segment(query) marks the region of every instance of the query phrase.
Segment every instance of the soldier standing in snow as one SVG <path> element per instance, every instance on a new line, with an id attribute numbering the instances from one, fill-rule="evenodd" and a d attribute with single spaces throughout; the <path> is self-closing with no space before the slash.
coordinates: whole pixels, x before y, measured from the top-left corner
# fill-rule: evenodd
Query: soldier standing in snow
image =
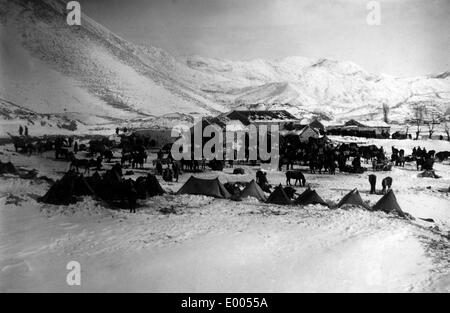
<path id="1" fill-rule="evenodd" d="M 176 182 L 178 182 L 179 174 L 179 167 L 177 162 L 173 162 L 172 165 L 173 176 Z"/>
<path id="2" fill-rule="evenodd" d="M 158 160 L 156 164 L 156 170 L 158 175 L 162 175 L 163 169 L 162 165 L 160 160 Z"/>
<path id="3" fill-rule="evenodd" d="M 128 197 L 129 207 L 130 213 L 136 213 L 137 200 L 138 196 L 137 192 L 132 183 L 130 182 L 128 182 L 128 189 L 129 187 L 128 193 Z"/>
<path id="4" fill-rule="evenodd" d="M 371 186 L 370 193 L 371 194 L 375 194 L 376 192 L 376 182 L 377 178 L 376 175 L 372 174 L 370 174 L 369 177 L 369 182 Z"/>
<path id="5" fill-rule="evenodd" d="M 157 158 L 158 160 L 162 160 L 164 155 L 162 149 L 160 149 L 157 154 Z"/>
<path id="6" fill-rule="evenodd" d="M 206 170 L 206 159 L 203 155 L 202 159 L 201 168 L 202 171 L 204 171 Z"/>
<path id="7" fill-rule="evenodd" d="M 25 128 L 24 135 L 27 136 L 28 136 L 29 132 L 28 133 L 28 128 L 26 125 Z"/>
<path id="8" fill-rule="evenodd" d="M 22 136 L 23 134 L 23 128 L 21 124 L 19 127 L 19 135 Z"/>

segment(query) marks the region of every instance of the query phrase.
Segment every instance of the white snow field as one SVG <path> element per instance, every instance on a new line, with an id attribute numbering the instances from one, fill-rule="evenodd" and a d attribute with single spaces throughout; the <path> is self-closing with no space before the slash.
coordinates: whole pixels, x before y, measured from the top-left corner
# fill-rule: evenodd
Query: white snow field
<path id="1" fill-rule="evenodd" d="M 49 189 L 48 183 L 37 180 L 25 180 L 11 175 L 0 177 L 0 292 L 26 291 L 97 292 L 103 291 L 198 292 L 450 292 L 450 200 L 448 190 L 450 183 L 450 167 L 448 163 L 437 163 L 435 168 L 441 179 L 418 178 L 413 164 L 384 173 L 378 172 L 378 189 L 382 177 L 390 175 L 394 178 L 393 188 L 401 208 L 417 218 L 412 221 L 399 219 L 381 212 L 371 212 L 356 208 L 345 209 L 331 209 L 318 205 L 305 207 L 268 205 L 251 199 L 240 202 L 198 196 L 169 194 L 141 201 L 136 214 L 110 209 L 89 197 L 74 205 L 60 206 L 37 203 L 35 199 Z M 307 182 L 328 202 L 337 203 L 345 193 L 357 187 L 365 201 L 373 205 L 381 196 L 370 194 L 367 173 L 361 174 L 313 175 L 306 173 Z M 68 169 L 68 163 L 53 161 L 52 155 L 30 156 L 15 154 L 11 145 L 0 146 L 0 157 L 3 162 L 11 160 L 18 167 L 38 170 L 40 174 L 57 179 Z M 232 175 L 230 167 L 221 172 L 206 172 L 197 176 L 218 177 L 222 181 L 248 181 L 254 177 L 256 168 L 245 167 L 246 175 Z M 78 261 L 81 266 L 81 286 L 68 286 L 66 281 L 68 261 Z M 442 141 L 414 141 L 418 145 L 450 151 L 450 143 Z M 178 184 L 159 181 L 165 190 L 176 192 L 191 174 L 183 174 Z M 269 172 L 268 177 L 271 184 L 286 183 L 282 172 Z M 392 143 L 399 148 L 409 149 L 411 141 L 386 141 L 385 150 Z M 135 170 L 134 178 L 154 169 L 148 163 L 145 171 Z M 418 217 L 434 219 L 435 223 L 423 221 Z M 296 187 L 301 193 L 304 188 Z"/>

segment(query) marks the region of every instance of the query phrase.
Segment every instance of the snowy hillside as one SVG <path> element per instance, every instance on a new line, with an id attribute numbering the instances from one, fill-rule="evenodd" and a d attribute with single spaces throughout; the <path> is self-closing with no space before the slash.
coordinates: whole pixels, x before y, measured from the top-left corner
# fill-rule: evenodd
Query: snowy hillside
<path id="1" fill-rule="evenodd" d="M 270 109 L 273 105 L 279 108 L 284 106 L 294 114 L 305 111 L 325 113 L 332 118 L 338 119 L 343 117 L 382 118 L 382 104 L 390 105 L 392 119 L 402 122 L 411 115 L 411 104 L 417 101 L 427 101 L 429 105 L 434 106 L 443 114 L 450 109 L 450 76 L 446 73 L 427 77 L 407 78 L 395 78 L 389 76 L 369 73 L 354 63 L 323 59 L 315 60 L 298 57 L 293 57 L 272 61 L 255 60 L 246 62 L 236 62 L 224 60 L 210 59 L 196 56 L 187 58 L 185 61 L 188 66 L 209 75 L 214 79 L 205 80 L 201 85 L 202 90 L 208 93 L 219 102 L 227 104 L 244 105 L 259 103 L 264 103 L 266 108 Z"/>
<path id="2" fill-rule="evenodd" d="M 13 103 L 11 110 L 19 107 L 30 114 L 52 114 L 54 119 L 72 119 L 81 124 L 127 123 L 148 118 L 153 124 L 173 122 L 173 113 L 183 118 L 216 113 L 239 107 L 256 107 L 268 109 L 287 109 L 295 115 L 308 117 L 314 112 L 320 112 L 334 119 L 354 117 L 366 119 L 382 119 L 382 104 L 388 104 L 391 109 L 390 119 L 401 122 L 411 116 L 411 102 L 424 101 L 441 113 L 449 112 L 450 92 L 450 74 L 446 72 L 428 77 L 408 78 L 396 78 L 369 73 L 354 63 L 322 59 L 317 60 L 300 57 L 293 57 L 270 61 L 261 59 L 241 62 L 206 58 L 198 56 L 176 59 L 162 49 L 136 45 L 119 37 L 83 14 L 82 26 L 67 26 L 65 19 L 65 2 L 58 0 L 9 0 L 0 2 L 0 97 L 3 109 Z M 12 117 L 2 114 L 0 121 L 11 121 Z M 18 119 L 28 119 L 19 114 Z"/>
<path id="3" fill-rule="evenodd" d="M 32 2 L 19 0 L 2 1 L 0 14 L 1 52 L 1 76 L 0 97 L 39 113 L 53 113 L 72 112 L 126 119 L 145 116 L 157 116 L 174 112 L 202 114 L 224 110 L 220 106 L 216 105 L 163 73 L 145 58 L 140 58 L 134 45 L 118 37 L 90 19 L 83 15 L 82 26 L 68 26 L 65 22 L 65 6 L 63 2 L 49 0 Z"/>

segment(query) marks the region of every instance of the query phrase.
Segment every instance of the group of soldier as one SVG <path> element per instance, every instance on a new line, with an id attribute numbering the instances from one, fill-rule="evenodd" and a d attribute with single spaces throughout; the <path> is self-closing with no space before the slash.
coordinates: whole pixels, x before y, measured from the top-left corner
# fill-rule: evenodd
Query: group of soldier
<path id="1" fill-rule="evenodd" d="M 167 159 L 164 160 L 164 153 L 161 148 L 157 154 L 157 158 L 155 167 L 156 169 L 157 174 L 162 176 L 163 180 L 169 182 L 175 181 L 178 182 L 179 176 L 181 172 L 180 168 L 179 163 L 174 160 L 170 152 L 169 153 Z M 163 167 L 163 163 L 164 163 L 168 164 L 166 168 Z"/>
<path id="2" fill-rule="evenodd" d="M 416 164 L 417 170 L 421 169 L 422 170 L 427 170 L 431 171 L 433 169 L 435 152 L 434 150 L 427 151 L 425 148 L 415 147 L 414 146 L 412 153 L 412 158 L 416 160 Z"/>
<path id="3" fill-rule="evenodd" d="M 23 128 L 21 124 L 19 127 L 19 135 L 21 136 L 25 135 L 23 136 L 29 136 L 29 131 L 27 126 L 24 127 Z"/>

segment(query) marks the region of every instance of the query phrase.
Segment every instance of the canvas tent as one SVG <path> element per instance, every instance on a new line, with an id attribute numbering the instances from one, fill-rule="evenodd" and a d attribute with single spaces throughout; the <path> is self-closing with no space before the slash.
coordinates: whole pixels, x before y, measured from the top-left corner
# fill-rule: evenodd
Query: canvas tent
<path id="1" fill-rule="evenodd" d="M 93 194 L 95 194 L 94 190 L 91 185 L 86 178 L 82 175 L 78 175 L 73 178 L 73 191 L 75 196 L 95 195 Z"/>
<path id="2" fill-rule="evenodd" d="M 164 189 L 161 186 L 158 180 L 155 175 L 149 174 L 148 174 L 146 179 L 146 183 L 147 191 L 148 196 L 152 197 L 157 195 L 161 195 L 165 193 Z"/>
<path id="3" fill-rule="evenodd" d="M 274 191 L 272 192 L 266 202 L 269 203 L 275 204 L 286 205 L 292 204 L 292 202 L 291 200 L 285 192 L 281 184 L 279 186 L 275 187 Z"/>
<path id="4" fill-rule="evenodd" d="M 358 190 L 355 188 L 344 196 L 340 201 L 337 206 L 339 208 L 345 205 L 361 206 L 362 207 L 367 208 L 367 207 L 364 203 L 360 195 Z"/>
<path id="5" fill-rule="evenodd" d="M 94 190 L 95 190 L 96 186 L 100 183 L 102 179 L 98 171 L 95 171 L 93 175 L 85 178 L 90 187 Z"/>
<path id="6" fill-rule="evenodd" d="M 77 196 L 94 195 L 95 193 L 92 183 L 92 177 L 85 178 L 82 174 L 78 174 L 72 171 L 69 171 L 59 180 L 55 182 L 44 196 L 38 199 L 37 201 L 51 204 L 62 205 L 66 205 L 74 203 L 77 201 Z"/>
<path id="7" fill-rule="evenodd" d="M 18 172 L 14 165 L 10 162 L 4 163 L 0 161 L 0 174 L 18 174 Z"/>
<path id="8" fill-rule="evenodd" d="M 243 199 L 251 197 L 255 198 L 261 201 L 266 201 L 267 197 L 265 196 L 264 192 L 256 182 L 255 180 L 252 180 L 241 193 L 240 195 L 240 199 Z"/>
<path id="9" fill-rule="evenodd" d="M 386 213 L 393 213 L 397 214 L 402 217 L 405 217 L 405 213 L 402 211 L 392 190 L 389 190 L 388 193 L 383 196 L 372 208 L 373 211 L 382 211 Z"/>
<path id="10" fill-rule="evenodd" d="M 188 180 L 180 189 L 176 194 L 185 194 L 202 195 L 209 196 L 217 198 L 230 198 L 231 196 L 224 186 L 219 180 L 218 178 L 212 179 L 204 179 L 198 178 L 191 176 Z"/>
<path id="11" fill-rule="evenodd" d="M 59 180 L 54 183 L 43 197 L 38 198 L 38 202 L 42 202 L 50 204 L 61 205 L 66 205 L 76 203 L 77 200 L 75 196 L 75 174 L 71 172 L 68 172 Z"/>
<path id="12" fill-rule="evenodd" d="M 325 206 L 329 205 L 319 196 L 315 190 L 307 189 L 295 200 L 295 204 L 301 205 L 320 204 Z"/>
<path id="13" fill-rule="evenodd" d="M 146 177 L 144 176 L 138 177 L 134 183 L 134 187 L 138 194 L 138 198 L 142 199 L 146 199 L 148 197 L 153 197 L 159 195 L 161 195 L 165 193 L 164 189 L 161 186 L 156 176 L 149 173 Z"/>

